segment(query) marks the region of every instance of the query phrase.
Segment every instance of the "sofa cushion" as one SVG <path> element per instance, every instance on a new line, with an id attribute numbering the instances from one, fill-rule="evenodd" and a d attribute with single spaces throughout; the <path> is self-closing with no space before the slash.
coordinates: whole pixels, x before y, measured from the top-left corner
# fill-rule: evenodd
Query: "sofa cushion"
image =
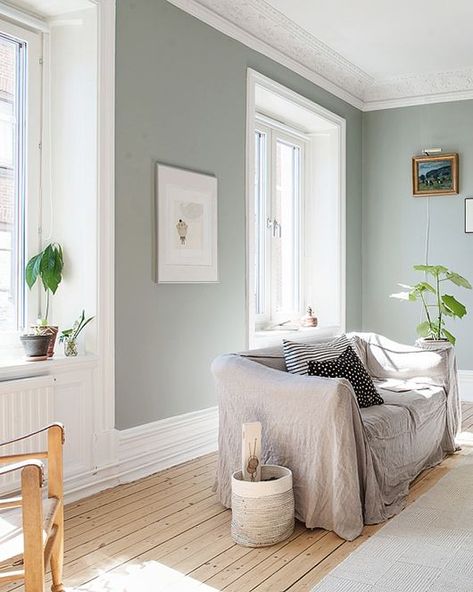
<path id="1" fill-rule="evenodd" d="M 354 350 L 349 345 L 344 352 L 336 359 L 320 362 L 316 362 L 312 360 L 308 362 L 309 376 L 318 376 L 332 378 L 344 378 L 350 381 L 357 398 L 359 406 L 363 408 L 375 405 L 379 405 L 383 403 L 383 399 L 378 393 L 371 378 L 364 367 Z"/>
<path id="2" fill-rule="evenodd" d="M 283 350 L 287 371 L 294 374 L 308 375 L 308 361 L 323 362 L 333 360 L 339 357 L 352 344 L 344 334 L 330 341 L 319 343 L 305 343 L 283 340 Z"/>

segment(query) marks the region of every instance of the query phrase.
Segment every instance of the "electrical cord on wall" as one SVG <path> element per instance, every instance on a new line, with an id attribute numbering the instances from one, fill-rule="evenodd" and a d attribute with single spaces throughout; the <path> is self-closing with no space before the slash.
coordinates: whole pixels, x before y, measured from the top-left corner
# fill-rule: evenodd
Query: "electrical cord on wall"
<path id="1" fill-rule="evenodd" d="M 424 259 L 425 265 L 429 265 L 430 236 L 430 224 L 431 220 L 430 213 L 430 198 L 428 197 L 425 199 L 426 203 L 426 220 L 425 243 L 425 255 Z M 421 309 L 420 313 L 419 322 L 423 322 L 423 310 Z M 424 274 L 424 280 L 427 282 L 428 276 L 426 271 Z"/>
<path id="2" fill-rule="evenodd" d="M 430 198 L 426 197 L 426 209 L 427 207 L 426 214 L 426 223 L 425 244 L 425 265 L 429 265 L 429 260 L 430 238 Z"/>

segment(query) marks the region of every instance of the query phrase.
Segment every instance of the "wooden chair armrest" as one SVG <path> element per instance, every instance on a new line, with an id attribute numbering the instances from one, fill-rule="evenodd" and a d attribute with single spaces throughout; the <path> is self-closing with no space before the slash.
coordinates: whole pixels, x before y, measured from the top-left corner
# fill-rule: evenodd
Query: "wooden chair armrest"
<path id="1" fill-rule="evenodd" d="M 4 467 L 0 467 L 0 476 L 8 474 L 12 472 L 24 470 L 27 467 L 35 467 L 39 469 L 40 479 L 40 488 L 44 483 L 44 466 L 42 462 L 38 460 L 30 459 L 32 460 L 26 460 L 16 463 L 11 464 Z"/>
<path id="2" fill-rule="evenodd" d="M 0 442 L 0 447 L 15 443 L 29 438 L 46 431 L 53 427 L 57 427 L 61 429 L 62 433 L 62 445 L 65 441 L 64 431 L 64 427 L 60 422 L 55 422 L 51 424 L 28 434 L 23 435 L 11 440 L 3 442 Z"/>

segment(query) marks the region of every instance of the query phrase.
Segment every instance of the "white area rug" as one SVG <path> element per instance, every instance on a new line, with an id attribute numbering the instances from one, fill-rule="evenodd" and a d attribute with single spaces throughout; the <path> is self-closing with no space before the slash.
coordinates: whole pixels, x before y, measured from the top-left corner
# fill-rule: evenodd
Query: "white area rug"
<path id="1" fill-rule="evenodd" d="M 316 586 L 312 592 L 473 592 L 473 454 L 468 454 L 430 490 L 409 506 L 355 551 Z"/>

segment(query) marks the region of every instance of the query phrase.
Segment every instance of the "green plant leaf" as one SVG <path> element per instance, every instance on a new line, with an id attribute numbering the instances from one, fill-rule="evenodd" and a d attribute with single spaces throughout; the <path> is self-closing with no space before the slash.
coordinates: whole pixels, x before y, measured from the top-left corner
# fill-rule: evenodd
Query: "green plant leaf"
<path id="1" fill-rule="evenodd" d="M 422 289 L 422 291 L 428 291 L 434 294 L 436 294 L 436 290 L 435 289 L 432 285 L 427 282 L 419 282 L 421 283 L 417 284 L 418 289 Z"/>
<path id="2" fill-rule="evenodd" d="M 444 273 L 449 273 L 448 269 L 446 267 L 438 265 L 437 266 L 427 265 L 414 265 L 414 270 L 419 271 L 421 271 L 432 274 L 432 275 L 437 276 Z"/>
<path id="3" fill-rule="evenodd" d="M 452 272 L 447 275 L 447 279 L 451 281 L 458 286 L 463 287 L 468 289 L 472 289 L 472 287 L 469 281 L 465 278 L 458 274 L 454 272 Z"/>
<path id="4" fill-rule="evenodd" d="M 443 334 L 452 345 L 455 345 L 456 341 L 456 339 L 448 330 L 444 329 L 442 331 Z"/>
<path id="5" fill-rule="evenodd" d="M 42 257 L 42 253 L 39 253 L 31 258 L 28 263 L 25 270 L 25 279 L 28 286 L 31 290 L 37 279 L 40 272 L 41 261 Z"/>
<path id="6" fill-rule="evenodd" d="M 45 290 L 50 290 L 54 295 L 62 279 L 63 260 L 62 249 L 58 244 L 49 244 L 44 250 L 42 254 L 40 269 L 40 276 Z"/>
<path id="7" fill-rule="evenodd" d="M 393 298 L 401 300 L 412 301 L 418 300 L 414 291 L 411 292 L 404 292 L 394 293 L 389 296 Z"/>
<path id="8" fill-rule="evenodd" d="M 453 317 L 455 316 L 450 309 L 448 309 L 442 302 L 440 305 L 440 309 L 443 315 L 450 316 L 448 317 Z"/>
<path id="9" fill-rule="evenodd" d="M 431 335 L 433 331 L 431 325 L 428 321 L 424 321 L 417 326 L 416 331 L 417 329 L 417 334 L 421 337 L 427 337 Z"/>
<path id="10" fill-rule="evenodd" d="M 451 295 L 443 295 L 442 300 L 445 306 L 452 312 L 455 317 L 461 318 L 467 314 L 467 310 L 465 306 L 461 303 L 457 301 L 455 297 Z"/>

